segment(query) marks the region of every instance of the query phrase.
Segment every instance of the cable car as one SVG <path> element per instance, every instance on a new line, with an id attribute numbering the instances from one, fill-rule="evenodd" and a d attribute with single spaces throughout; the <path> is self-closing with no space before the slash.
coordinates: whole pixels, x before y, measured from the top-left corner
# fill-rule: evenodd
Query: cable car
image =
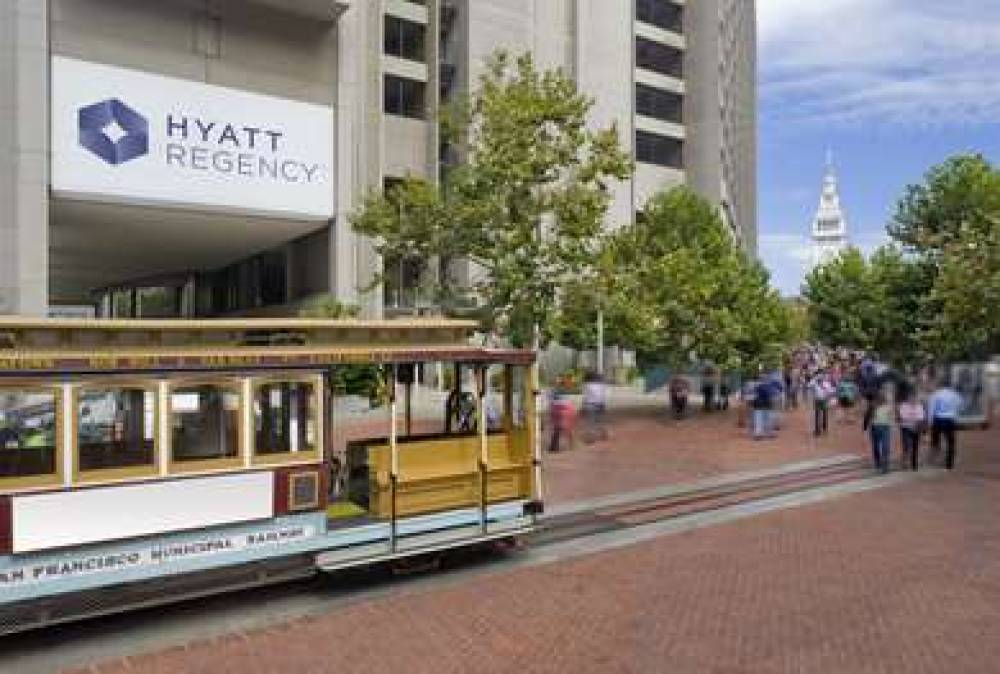
<path id="1" fill-rule="evenodd" d="M 474 322 L 446 320 L 380 321 L 289 319 L 188 321 L 31 319 L 0 317 L 0 633 L 302 575 L 520 536 L 532 530 L 542 509 L 535 358 L 532 351 L 473 346 Z"/>

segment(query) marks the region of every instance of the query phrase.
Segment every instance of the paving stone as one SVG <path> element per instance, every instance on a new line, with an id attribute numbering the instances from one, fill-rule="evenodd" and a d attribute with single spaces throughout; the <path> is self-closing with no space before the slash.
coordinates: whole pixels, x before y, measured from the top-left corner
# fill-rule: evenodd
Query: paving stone
<path id="1" fill-rule="evenodd" d="M 992 672 L 1000 668 L 1000 520 L 998 432 L 963 433 L 959 467 L 953 473 L 689 532 L 562 562 L 490 575 L 426 591 L 385 597 L 270 629 L 129 659 L 131 672 L 403 672 L 418 674 L 517 672 L 728 672 Z M 640 430 L 640 417 L 633 432 L 637 444 L 619 449 L 592 447 L 556 457 L 570 468 L 586 454 L 662 452 L 673 442 L 690 458 L 661 471 L 646 484 L 641 471 L 624 470 L 625 458 L 604 469 L 618 487 L 639 488 L 663 483 L 665 474 L 691 478 L 705 470 L 753 468 L 725 453 L 744 453 L 755 460 L 772 451 L 785 461 L 805 459 L 808 452 L 841 453 L 849 443 L 867 453 L 860 430 L 845 427 L 795 453 L 795 433 L 803 446 L 804 419 L 788 419 L 787 440 L 757 443 L 739 438 L 735 429 L 715 446 L 673 421 L 657 431 Z M 562 498 L 593 492 L 596 484 L 582 479 L 562 490 Z M 660 437 L 655 449 L 637 441 Z M 596 471 L 603 465 L 596 457 L 587 465 Z M 711 419 L 723 429 L 730 419 Z M 642 463 L 655 473 L 657 460 Z"/>

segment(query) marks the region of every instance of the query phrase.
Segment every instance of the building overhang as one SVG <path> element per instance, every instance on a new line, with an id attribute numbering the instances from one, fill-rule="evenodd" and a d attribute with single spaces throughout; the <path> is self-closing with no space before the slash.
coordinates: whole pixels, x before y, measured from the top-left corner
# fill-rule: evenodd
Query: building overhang
<path id="1" fill-rule="evenodd" d="M 336 22 L 342 14 L 349 9 L 356 0 L 245 0 L 253 4 L 262 5 L 282 11 L 316 19 L 321 21 Z"/>

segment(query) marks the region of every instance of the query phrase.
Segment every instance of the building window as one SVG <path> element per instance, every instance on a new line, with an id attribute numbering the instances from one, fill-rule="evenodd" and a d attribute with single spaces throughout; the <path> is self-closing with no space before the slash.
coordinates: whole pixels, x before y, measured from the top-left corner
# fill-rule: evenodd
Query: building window
<path id="1" fill-rule="evenodd" d="M 318 454 L 320 432 L 319 427 L 319 388 L 315 381 L 269 381 L 256 385 L 253 403 L 255 455 L 259 457 L 278 459 L 315 458 Z"/>
<path id="2" fill-rule="evenodd" d="M 170 398 L 170 416 L 172 461 L 180 470 L 234 466 L 238 464 L 241 444 L 240 439 L 241 394 L 238 383 L 210 382 L 181 384 L 172 388 Z"/>
<path id="3" fill-rule="evenodd" d="M 683 170 L 683 142 L 677 139 L 640 130 L 636 132 L 635 142 L 636 150 L 636 161 L 681 170 Z"/>
<path id="4" fill-rule="evenodd" d="M 425 62 L 425 40 L 426 26 L 417 23 L 396 17 L 386 15 L 385 19 L 384 34 L 384 54 L 420 62 Z"/>
<path id="5" fill-rule="evenodd" d="M 682 8 L 671 0 L 636 0 L 636 16 L 637 20 L 677 33 L 681 33 L 683 29 L 682 22 Z"/>
<path id="6" fill-rule="evenodd" d="M 424 119 L 424 103 L 426 84 L 422 82 L 387 74 L 384 78 L 384 113 L 419 119 Z"/>
<path id="7" fill-rule="evenodd" d="M 683 53 L 676 48 L 649 40 L 641 37 L 636 37 L 636 63 L 637 67 L 649 70 L 664 75 L 674 77 L 679 79 L 683 77 Z"/>
<path id="8" fill-rule="evenodd" d="M 636 110 L 637 114 L 673 123 L 683 123 L 683 97 L 675 93 L 642 84 L 636 84 Z"/>
<path id="9" fill-rule="evenodd" d="M 52 390 L 0 389 L 0 487 L 33 486 L 57 481 L 60 467 L 58 458 L 59 436 L 59 392 Z"/>
<path id="10" fill-rule="evenodd" d="M 78 393 L 76 402 L 78 458 L 77 470 L 81 472 L 123 469 L 140 472 L 153 472 L 156 466 L 157 408 L 155 390 L 136 386 L 130 387 L 87 388 Z"/>

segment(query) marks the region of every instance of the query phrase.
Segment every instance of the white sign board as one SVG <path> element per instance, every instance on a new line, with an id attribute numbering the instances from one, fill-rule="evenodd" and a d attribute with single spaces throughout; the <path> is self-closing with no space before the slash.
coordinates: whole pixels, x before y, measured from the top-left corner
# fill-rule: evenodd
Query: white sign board
<path id="1" fill-rule="evenodd" d="M 99 488 L 15 496 L 12 500 L 13 549 L 15 553 L 32 552 L 214 526 L 267 519 L 273 517 L 273 478 L 270 472 L 257 472 L 113 486 Z"/>
<path id="2" fill-rule="evenodd" d="M 54 56 L 52 62 L 51 128 L 52 188 L 56 194 L 73 198 L 236 212 L 313 220 L 331 219 L 334 213 L 334 114 L 331 108 L 137 71 Z"/>

